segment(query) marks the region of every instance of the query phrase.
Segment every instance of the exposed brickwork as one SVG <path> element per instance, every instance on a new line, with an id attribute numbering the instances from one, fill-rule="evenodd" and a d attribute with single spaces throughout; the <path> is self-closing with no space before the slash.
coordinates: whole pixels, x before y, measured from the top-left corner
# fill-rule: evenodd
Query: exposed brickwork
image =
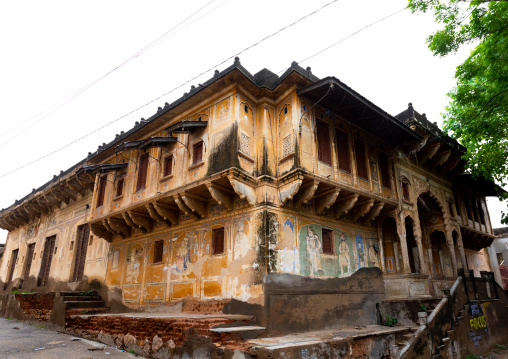
<path id="1" fill-rule="evenodd" d="M 29 293 L 25 294 L 15 294 L 16 299 L 20 304 L 21 309 L 24 314 L 34 319 L 41 321 L 48 321 L 50 318 L 53 309 L 53 305 L 55 293 Z"/>
<path id="2" fill-rule="evenodd" d="M 147 341 L 152 345 L 153 339 L 156 335 L 164 342 L 172 341 L 177 347 L 183 345 L 187 338 L 191 335 L 199 335 L 211 337 L 213 343 L 217 346 L 244 350 L 248 348 L 246 342 L 241 338 L 239 334 L 221 333 L 214 333 L 209 331 L 211 328 L 236 322 L 238 321 L 217 317 L 209 318 L 133 318 L 118 316 L 94 316 L 75 315 L 67 317 L 66 324 L 67 331 L 82 336 L 93 338 L 97 338 L 98 334 L 102 332 L 102 335 L 109 335 L 114 338 L 118 337 L 122 338 L 128 334 L 135 337 L 138 345 L 143 346 Z M 250 321 L 246 320 L 241 322 L 246 324 Z"/>
<path id="3" fill-rule="evenodd" d="M 184 299 L 182 308 L 183 312 L 190 313 L 199 313 L 203 314 L 210 313 L 221 313 L 223 310 L 225 304 L 230 302 L 230 299 L 220 300 L 209 300 L 205 301 L 190 297 Z"/>

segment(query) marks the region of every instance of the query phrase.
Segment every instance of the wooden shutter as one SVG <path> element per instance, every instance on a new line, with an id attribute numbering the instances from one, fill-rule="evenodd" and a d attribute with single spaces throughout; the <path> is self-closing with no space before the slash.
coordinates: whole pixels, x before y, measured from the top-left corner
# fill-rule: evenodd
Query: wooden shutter
<path id="1" fill-rule="evenodd" d="M 203 148 L 203 143 L 202 141 L 195 144 L 194 143 L 193 150 L 193 164 L 196 164 L 202 162 Z"/>
<path id="2" fill-rule="evenodd" d="M 325 229 L 322 229 L 322 253 L 327 254 L 332 254 L 334 253 L 333 248 L 333 231 Z"/>
<path id="3" fill-rule="evenodd" d="M 224 253 L 224 228 L 220 228 L 218 229 L 214 229 L 213 231 L 213 235 L 212 239 L 213 243 L 212 244 L 213 250 L 213 254 L 220 254 Z"/>
<path id="4" fill-rule="evenodd" d="M 351 174 L 351 161 L 348 134 L 345 132 L 337 130 L 336 134 L 337 140 L 337 145 L 338 159 L 339 169 L 347 172 Z"/>
<path id="5" fill-rule="evenodd" d="M 23 284 L 22 286 L 28 281 L 32 263 L 33 261 L 33 256 L 35 247 L 35 243 L 28 245 L 27 252 L 25 261 L 26 260 L 23 277 Z"/>
<path id="6" fill-rule="evenodd" d="M 124 178 L 122 177 L 123 178 L 119 178 L 117 181 L 116 193 L 115 196 L 118 197 L 123 195 L 124 182 Z"/>
<path id="7" fill-rule="evenodd" d="M 164 163 L 164 170 L 163 175 L 164 177 L 169 175 L 172 174 L 173 158 L 173 156 L 169 156 L 165 158 Z"/>
<path id="8" fill-rule="evenodd" d="M 52 236 L 47 238 L 45 244 L 44 252 L 43 257 L 40 280 L 40 286 L 45 286 L 48 284 L 49 276 L 55 244 L 56 236 Z"/>
<path id="9" fill-rule="evenodd" d="M 99 187 L 98 191 L 96 207 L 98 207 L 102 206 L 104 202 L 105 192 L 107 180 L 107 175 L 103 175 L 99 180 Z"/>
<path id="10" fill-rule="evenodd" d="M 332 165 L 331 151 L 330 146 L 330 142 L 329 125 L 321 121 L 318 121 L 317 126 L 317 130 L 318 152 L 318 160 L 322 162 L 327 164 Z"/>
<path id="11" fill-rule="evenodd" d="M 410 201 L 409 188 L 409 187 L 408 183 L 404 182 L 402 182 L 402 195 L 404 200 Z"/>
<path id="12" fill-rule="evenodd" d="M 146 153 L 141 156 L 139 161 L 138 176 L 136 190 L 138 191 L 143 189 L 147 186 L 146 185 L 148 166 L 149 155 L 150 154 Z"/>
<path id="13" fill-rule="evenodd" d="M 368 175 L 366 159 L 365 152 L 365 145 L 363 141 L 357 138 L 354 141 L 356 159 L 358 176 L 361 178 L 368 180 Z"/>
<path id="14" fill-rule="evenodd" d="M 383 152 L 379 152 L 379 161 L 381 173 L 381 177 L 382 185 L 383 186 L 390 189 L 392 188 L 391 185 L 389 169 L 389 164 L 387 155 Z"/>
<path id="15" fill-rule="evenodd" d="M 154 252 L 153 263 L 159 263 L 163 261 L 163 255 L 164 245 L 164 241 L 162 240 L 158 241 L 157 240 L 154 244 Z"/>
<path id="16" fill-rule="evenodd" d="M 90 230 L 88 225 L 83 225 L 78 228 L 78 238 L 77 242 L 75 259 L 73 277 L 73 282 L 81 281 L 83 278 L 87 251 L 88 245 L 89 234 Z"/>

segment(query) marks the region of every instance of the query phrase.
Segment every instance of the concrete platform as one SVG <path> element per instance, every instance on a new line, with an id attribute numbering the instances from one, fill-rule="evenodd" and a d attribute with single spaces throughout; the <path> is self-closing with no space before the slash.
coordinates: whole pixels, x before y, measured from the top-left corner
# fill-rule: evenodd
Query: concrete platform
<path id="1" fill-rule="evenodd" d="M 351 341 L 367 337 L 382 336 L 393 334 L 402 334 L 411 331 L 412 327 L 406 326 L 389 327 L 377 325 L 366 326 L 327 330 L 293 334 L 277 337 L 272 337 L 248 340 L 249 347 L 252 349 L 261 349 L 270 350 L 285 349 L 327 343 L 335 343 L 343 341 Z"/>
<path id="2" fill-rule="evenodd" d="M 133 318 L 146 319 L 150 318 L 159 319 L 206 319 L 217 318 L 235 320 L 241 321 L 246 320 L 251 320 L 255 317 L 246 315 L 227 314 L 217 313 L 211 314 L 177 313 L 105 313 L 101 314 L 87 314 L 71 315 L 71 318 L 79 317 L 83 318 L 96 317 L 118 317 Z"/>

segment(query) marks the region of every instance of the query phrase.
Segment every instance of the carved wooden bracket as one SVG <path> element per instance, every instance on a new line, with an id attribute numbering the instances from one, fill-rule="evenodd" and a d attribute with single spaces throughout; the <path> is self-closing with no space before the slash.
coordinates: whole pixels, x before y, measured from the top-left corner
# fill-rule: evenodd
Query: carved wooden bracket
<path id="1" fill-rule="evenodd" d="M 279 190 L 279 198 L 281 202 L 283 205 L 286 201 L 291 200 L 298 191 L 300 188 L 303 181 L 302 179 L 299 179 L 281 186 Z"/>
<path id="2" fill-rule="evenodd" d="M 352 208 L 350 219 L 354 222 L 358 220 L 359 218 L 363 217 L 370 211 L 374 204 L 375 200 L 373 199 L 367 199 L 361 201 L 357 203 L 353 209 Z"/>
<path id="3" fill-rule="evenodd" d="M 98 237 L 102 238 L 109 242 L 111 242 L 113 238 L 113 234 L 109 231 L 103 225 L 97 224 L 91 224 L 90 227 L 92 233 Z"/>
<path id="4" fill-rule="evenodd" d="M 335 215 L 337 219 L 339 218 L 353 208 L 359 197 L 359 194 L 354 193 L 350 193 L 340 197 L 339 198 L 336 202 Z"/>
<path id="5" fill-rule="evenodd" d="M 83 198 L 86 194 L 86 188 L 81 185 L 76 179 L 72 179 L 67 182 L 67 186 L 73 191 L 80 194 Z"/>
<path id="6" fill-rule="evenodd" d="M 367 224 L 371 221 L 376 219 L 379 215 L 385 204 L 385 203 L 377 200 L 367 215 L 365 215 L 364 219 L 363 224 Z"/>
<path id="7" fill-rule="evenodd" d="M 165 204 L 161 202 L 155 201 L 153 205 L 158 214 L 163 217 L 165 221 L 170 221 L 172 225 L 174 225 L 178 224 L 178 222 L 179 216 L 178 211 L 173 210 L 170 206 Z"/>
<path id="8" fill-rule="evenodd" d="M 128 213 L 133 222 L 137 225 L 138 229 L 139 227 L 143 233 L 151 232 L 153 229 L 153 221 L 151 217 L 142 213 L 132 211 L 128 211 Z"/>
<path id="9" fill-rule="evenodd" d="M 76 192 L 73 191 L 69 188 L 63 186 L 59 188 L 61 189 L 60 190 L 63 194 L 65 196 L 68 198 L 72 199 L 74 202 L 77 198 Z"/>
<path id="10" fill-rule="evenodd" d="M 211 182 L 206 184 L 207 187 L 212 197 L 221 205 L 222 205 L 229 210 L 233 209 L 234 196 L 234 192 L 217 184 Z"/>
<path id="11" fill-rule="evenodd" d="M 124 220 L 113 218 L 108 218 L 107 221 L 110 227 L 114 232 L 119 234 L 122 238 L 126 238 L 130 236 L 131 232 L 131 228 Z"/>
<path id="12" fill-rule="evenodd" d="M 180 196 L 185 203 L 192 211 L 196 213 L 202 218 L 206 217 L 207 213 L 207 205 L 205 199 L 204 199 L 199 196 L 191 194 L 187 192 L 183 192 L 185 193 L 180 194 Z"/>
<path id="13" fill-rule="evenodd" d="M 127 224 L 128 225 L 132 228 L 138 228 L 138 226 L 133 222 L 131 218 L 127 212 L 125 212 L 121 214 Z"/>
<path id="14" fill-rule="evenodd" d="M 235 179 L 231 176 L 227 176 L 236 194 L 238 194 L 241 199 L 242 199 L 246 198 L 250 205 L 254 205 L 255 203 L 255 193 L 254 188 L 246 184 Z"/>
<path id="15" fill-rule="evenodd" d="M 441 174 L 445 174 L 447 172 L 451 170 L 457 166 L 460 160 L 460 158 L 459 156 L 455 156 L 457 157 L 450 158 L 444 163 L 442 165 L 440 171 Z"/>
<path id="16" fill-rule="evenodd" d="M 196 213 L 192 211 L 192 209 L 187 206 L 187 205 L 179 195 L 177 194 L 178 195 L 174 195 L 174 198 L 175 202 L 181 211 L 185 213 L 187 215 L 192 215 L 196 218 L 199 219 L 199 214 Z"/>
<path id="17" fill-rule="evenodd" d="M 441 146 L 439 142 L 435 142 L 433 143 L 428 145 L 423 148 L 420 152 L 418 157 L 419 163 L 423 164 L 427 159 L 431 159 L 436 153 L 440 147 Z"/>
<path id="18" fill-rule="evenodd" d="M 434 156 L 434 157 L 431 162 L 431 167 L 435 168 L 436 167 L 443 164 L 444 163 L 448 160 L 451 154 L 451 150 L 446 150 Z"/>
<path id="19" fill-rule="evenodd" d="M 314 195 L 318 187 L 320 182 L 317 180 L 312 180 L 303 184 L 300 188 L 299 192 L 295 195 L 295 199 L 294 202 L 295 208 L 300 208 L 302 204 L 307 203 Z"/>
<path id="20" fill-rule="evenodd" d="M 319 194 L 320 195 L 316 197 L 316 204 L 315 202 L 316 211 L 319 215 L 321 213 L 326 209 L 327 209 L 334 204 L 340 192 L 340 188 L 332 188 L 330 189 Z"/>
<path id="21" fill-rule="evenodd" d="M 171 226 L 171 222 L 168 220 L 167 220 L 159 214 L 152 203 L 148 203 L 150 204 L 146 204 L 145 207 L 151 218 L 156 221 L 166 223 L 166 225 Z"/>

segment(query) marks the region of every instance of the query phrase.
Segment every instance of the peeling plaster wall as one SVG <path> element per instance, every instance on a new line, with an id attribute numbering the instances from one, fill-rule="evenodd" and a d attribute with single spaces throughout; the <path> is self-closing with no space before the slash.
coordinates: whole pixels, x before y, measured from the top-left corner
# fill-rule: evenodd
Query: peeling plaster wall
<path id="1" fill-rule="evenodd" d="M 106 284 L 112 288 L 121 288 L 123 295 L 123 302 L 133 308 L 140 305 L 179 301 L 188 296 L 204 300 L 233 298 L 250 303 L 260 303 L 262 299 L 262 271 L 256 261 L 257 254 L 255 248 L 259 247 L 260 238 L 256 232 L 256 221 L 257 211 L 245 210 L 229 216 L 219 216 L 215 219 L 199 225 L 191 223 L 168 229 L 160 229 L 160 233 L 141 234 L 122 241 L 113 241 L 110 249 Z M 218 228 L 224 228 L 225 234 L 224 254 L 212 254 L 212 231 Z M 153 263 L 154 242 L 164 240 L 163 262 Z M 241 202 L 238 207 L 243 207 Z"/>
<path id="2" fill-rule="evenodd" d="M 24 290 L 48 291 L 81 288 L 88 288 L 87 283 L 94 279 L 103 282 L 106 269 L 106 259 L 109 248 L 109 243 L 102 239 L 92 235 L 87 239 L 88 245 L 86 256 L 83 281 L 71 283 L 74 268 L 77 244 L 78 227 L 85 224 L 90 211 L 85 207 L 90 204 L 91 194 L 84 197 L 79 196 L 77 200 L 67 205 L 63 205 L 52 212 L 10 233 L 7 240 L 6 252 L 2 259 L 0 267 L 0 279 L 4 284 L 8 279 L 9 271 L 12 265 L 11 261 L 12 251 L 18 249 L 18 258 L 15 264 L 12 283 L 6 290 L 10 290 L 15 287 Z M 37 283 L 41 273 L 42 260 L 46 238 L 56 236 L 54 250 L 50 269 L 48 285 L 41 287 Z M 29 244 L 35 244 L 33 258 L 26 257 Z M 26 281 L 23 280 L 29 260 L 31 263 L 30 270 Z"/>

